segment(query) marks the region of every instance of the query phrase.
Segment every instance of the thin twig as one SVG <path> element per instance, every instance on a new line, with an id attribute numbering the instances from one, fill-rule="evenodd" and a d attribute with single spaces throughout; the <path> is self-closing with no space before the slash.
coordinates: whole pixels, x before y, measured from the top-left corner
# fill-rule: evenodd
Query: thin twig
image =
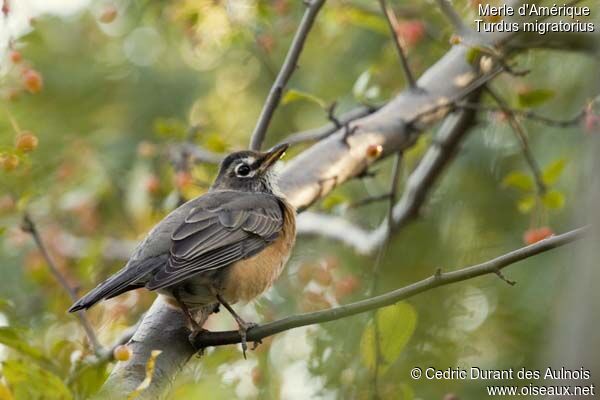
<path id="1" fill-rule="evenodd" d="M 302 131 L 291 135 L 285 138 L 281 143 L 285 142 L 291 145 L 314 142 L 321 140 L 338 131 L 338 129 L 334 123 L 330 123 L 322 127 Z M 343 126 L 355 120 L 371 114 L 380 108 L 376 106 L 372 107 L 362 106 L 335 117 L 337 122 Z"/>
<path id="2" fill-rule="evenodd" d="M 68 294 L 70 298 L 74 303 L 78 298 L 76 291 L 73 289 L 57 267 L 46 247 L 36 226 L 28 213 L 25 213 L 23 217 L 22 229 L 31 235 L 47 264 L 51 273 Z M 84 313 L 76 313 L 77 317 L 84 330 L 93 349 L 97 353 L 101 352 L 102 348 L 87 317 Z"/>
<path id="3" fill-rule="evenodd" d="M 445 15 L 456 31 L 460 35 L 464 35 L 470 31 L 465 25 L 461 18 L 456 11 L 452 5 L 446 0 L 437 0 L 439 6 L 441 11 Z"/>
<path id="4" fill-rule="evenodd" d="M 361 313 L 388 306 L 434 288 L 462 281 L 489 274 L 494 274 L 512 264 L 536 255 L 570 243 L 583 237 L 590 228 L 582 227 L 559 235 L 553 236 L 531 245 L 523 247 L 483 263 L 448 272 L 437 271 L 432 276 L 404 287 L 367 299 L 337 307 L 320 311 L 292 316 L 276 321 L 254 327 L 247 332 L 247 340 L 256 342 L 268 337 L 294 328 L 337 320 Z M 242 342 L 238 331 L 222 331 L 220 332 L 206 332 L 198 335 L 194 343 L 197 348 L 234 344 Z"/>
<path id="5" fill-rule="evenodd" d="M 462 102 L 456 105 L 456 108 L 461 109 L 467 109 L 486 112 L 497 112 L 499 111 L 504 112 L 508 111 L 515 116 L 542 123 L 549 126 L 565 128 L 576 125 L 582 121 L 585 116 L 586 112 L 584 108 L 574 116 L 568 119 L 560 120 L 540 115 L 530 110 L 524 110 L 507 107 L 490 106 L 486 105 L 465 103 Z"/>
<path id="6" fill-rule="evenodd" d="M 352 203 L 348 204 L 347 207 L 348 209 L 352 208 L 356 208 L 371 204 L 372 203 L 381 201 L 389 199 L 392 195 L 389 193 L 385 193 L 379 195 L 371 196 L 364 198 Z"/>
<path id="7" fill-rule="evenodd" d="M 392 169 L 390 184 L 388 206 L 386 219 L 388 224 L 386 237 L 379 249 L 372 273 L 371 285 L 368 293 L 368 297 L 372 297 L 377 291 L 379 279 L 381 264 L 391 237 L 394 223 L 393 218 L 393 210 L 396 200 L 396 195 L 398 186 L 401 167 L 402 153 L 398 152 L 395 157 Z M 374 330 L 375 366 L 373 373 L 372 392 L 375 399 L 379 398 L 378 382 L 379 378 L 379 370 L 381 363 L 385 362 L 381 347 L 379 323 L 375 311 L 373 311 L 372 316 Z"/>
<path id="8" fill-rule="evenodd" d="M 530 168 L 535 181 L 538 193 L 539 196 L 543 196 L 547 190 L 546 184 L 544 183 L 541 170 L 531 150 L 524 127 L 510 110 L 507 103 L 503 100 L 501 96 L 492 89 L 486 86 L 485 90 L 487 91 L 494 100 L 507 115 L 512 128 L 519 141 L 524 157 Z"/>
<path id="9" fill-rule="evenodd" d="M 251 138 L 250 144 L 250 148 L 254 150 L 260 150 L 265 138 L 267 130 L 275 110 L 279 104 L 283 91 L 296 68 L 298 60 L 309 32 L 317 15 L 325 0 L 311 0 L 309 3 L 291 44 L 281 69 L 269 93 Z"/>
<path id="10" fill-rule="evenodd" d="M 393 10 L 386 2 L 386 0 L 379 0 L 380 7 L 386 18 L 387 23 L 400 59 L 405 78 L 410 88 L 417 88 L 417 82 L 412 72 L 402 45 L 398 35 L 398 20 Z"/>

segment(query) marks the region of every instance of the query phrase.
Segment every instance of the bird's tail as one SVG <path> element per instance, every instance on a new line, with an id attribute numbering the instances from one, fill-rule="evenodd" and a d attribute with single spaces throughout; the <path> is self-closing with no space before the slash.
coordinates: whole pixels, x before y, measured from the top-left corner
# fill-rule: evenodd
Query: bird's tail
<path id="1" fill-rule="evenodd" d="M 68 312 L 75 312 L 80 310 L 89 308 L 101 300 L 111 298 L 127 291 L 141 287 L 144 284 L 137 284 L 134 282 L 140 278 L 135 268 L 129 268 L 125 267 L 105 281 L 100 284 L 72 305 L 68 310 Z"/>

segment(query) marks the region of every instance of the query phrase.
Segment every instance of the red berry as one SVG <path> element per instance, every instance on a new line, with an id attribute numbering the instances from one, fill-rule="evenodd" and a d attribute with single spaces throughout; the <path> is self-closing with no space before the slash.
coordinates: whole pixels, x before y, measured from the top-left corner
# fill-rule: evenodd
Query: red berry
<path id="1" fill-rule="evenodd" d="M 154 175 L 150 175 L 147 179 L 145 183 L 146 190 L 150 193 L 153 194 L 157 194 L 160 190 L 160 182 L 159 178 Z"/>
<path id="2" fill-rule="evenodd" d="M 275 46 L 275 40 L 273 36 L 268 34 L 263 34 L 258 36 L 257 36 L 256 40 L 258 44 L 265 52 L 270 53 L 272 52 Z"/>
<path id="3" fill-rule="evenodd" d="M 9 56 L 11 61 L 15 64 L 16 64 L 22 61 L 22 56 L 20 52 L 15 50 L 11 51 Z"/>
<path id="4" fill-rule="evenodd" d="M 315 281 L 319 284 L 323 286 L 328 286 L 331 284 L 332 280 L 332 276 L 329 270 L 324 268 L 319 268 L 314 271 L 313 277 Z"/>
<path id="5" fill-rule="evenodd" d="M 17 136 L 15 144 L 16 149 L 23 152 L 30 152 L 36 149 L 38 145 L 39 141 L 35 135 L 30 132 L 23 132 Z"/>
<path id="6" fill-rule="evenodd" d="M 587 112 L 584 121 L 584 128 L 587 133 L 592 133 L 600 131 L 600 116 L 594 115 L 593 113 L 589 112 Z"/>
<path id="7" fill-rule="evenodd" d="M 261 383 L 262 379 L 262 373 L 261 369 L 257 366 L 252 369 L 251 374 L 253 383 L 257 386 Z"/>
<path id="8" fill-rule="evenodd" d="M 42 77 L 40 73 L 32 69 L 25 69 L 22 75 L 22 79 L 24 87 L 31 93 L 37 93 L 41 91 L 43 87 L 43 81 Z"/>
<path id="9" fill-rule="evenodd" d="M 421 21 L 417 20 L 408 20 L 399 22 L 396 29 L 396 34 L 405 42 L 407 46 L 413 46 L 420 42 L 424 36 L 425 32 L 425 26 Z"/>
<path id="10" fill-rule="evenodd" d="M 539 228 L 533 228 L 526 231 L 523 236 L 523 240 L 525 244 L 530 245 L 536 243 L 549 237 L 555 235 L 551 228 L 547 227 L 541 227 Z"/>
<path id="11" fill-rule="evenodd" d="M 458 35 L 454 34 L 450 37 L 449 43 L 453 45 L 457 45 L 461 43 L 462 43 L 462 37 Z"/>
<path id="12" fill-rule="evenodd" d="M 352 276 L 348 276 L 338 281 L 335 285 L 335 297 L 340 300 L 355 292 L 360 286 L 360 282 L 356 277 Z"/>
<path id="13" fill-rule="evenodd" d="M 16 155 L 12 154 L 5 154 L 1 156 L 0 157 L 0 165 L 2 165 L 3 169 L 8 172 L 11 171 L 15 170 L 19 165 L 20 161 L 18 157 Z"/>
<path id="14" fill-rule="evenodd" d="M 372 159 L 376 158 L 380 156 L 383 150 L 383 146 L 379 145 L 372 144 L 367 147 L 366 154 L 367 157 Z"/>
<path id="15" fill-rule="evenodd" d="M 132 350 L 126 345 L 118 345 L 113 351 L 113 356 L 115 360 L 120 361 L 126 361 L 130 359 L 132 354 Z"/>
<path id="16" fill-rule="evenodd" d="M 193 184 L 193 178 L 189 172 L 183 171 L 178 171 L 175 177 L 175 184 L 178 189 L 184 189 L 188 187 Z"/>
<path id="17" fill-rule="evenodd" d="M 116 7 L 112 5 L 108 5 L 102 12 L 99 17 L 99 21 L 103 23 L 109 23 L 114 21 L 118 14 L 118 11 Z"/>

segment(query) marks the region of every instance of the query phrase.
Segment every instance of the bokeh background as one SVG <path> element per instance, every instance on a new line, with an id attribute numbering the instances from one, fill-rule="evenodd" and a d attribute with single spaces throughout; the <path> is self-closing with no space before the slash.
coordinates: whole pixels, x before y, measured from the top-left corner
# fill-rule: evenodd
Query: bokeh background
<path id="1" fill-rule="evenodd" d="M 205 193 L 217 166 L 199 163 L 187 171 L 173 167 L 170 147 L 188 141 L 218 153 L 244 148 L 305 7 L 300 1 L 282 0 L 77 1 L 5 0 L 0 22 L 0 154 L 0 344 L 0 398 L 86 398 L 100 386 L 113 363 L 95 363 L 79 323 L 65 312 L 71 300 L 55 280 L 31 237 L 20 229 L 23 212 L 29 211 L 58 267 L 73 287 L 86 291 L 122 266 L 131 247 L 178 202 Z M 599 383 L 598 350 L 583 340 L 597 334 L 600 322 L 593 283 L 598 277 L 596 252 L 586 252 L 585 244 L 563 248 L 524 261 L 505 272 L 517 285 L 512 287 L 491 276 L 428 291 L 380 314 L 385 360 L 379 369 L 378 394 L 384 399 L 482 399 L 486 382 L 411 380 L 409 372 L 414 366 L 540 369 L 569 362 L 592 370 L 592 381 Z M 593 106 L 583 120 L 564 129 L 524 120 L 531 148 L 548 181 L 550 193 L 539 199 L 516 137 L 501 112 L 480 112 L 475 127 L 427 203 L 423 216 L 393 237 L 381 262 L 378 292 L 391 290 L 431 275 L 437 268 L 452 269 L 487 260 L 554 232 L 562 232 L 595 218 L 592 194 L 594 148 L 599 140 L 600 119 Z M 290 331 L 268 339 L 244 361 L 236 346 L 209 350 L 203 358 L 191 360 L 175 382 L 168 398 L 372 399 L 373 392 L 372 350 L 366 338 L 372 315 L 362 315 L 331 323 Z M 361 104 L 381 104 L 406 86 L 386 23 L 375 1 L 331 0 L 320 13 L 283 102 L 276 113 L 267 141 L 270 145 L 295 132 L 327 124 L 326 105 L 337 102 L 340 113 Z M 345 246 L 319 237 L 301 237 L 285 273 L 266 296 L 240 310 L 257 323 L 365 298 L 373 280 L 374 257 L 361 256 Z M 514 56 L 516 66 L 532 71 L 524 77 L 501 76 L 492 84 L 512 105 L 564 120 L 578 114 L 598 92 L 598 58 L 582 53 L 531 51 Z M 399 20 L 398 33 L 407 48 L 410 64 L 418 76 L 448 50 L 452 29 L 431 1 L 392 1 Z M 391 160 L 376 164 L 377 176 L 348 183 L 314 206 L 315 210 L 344 216 L 365 227 L 376 227 L 386 215 L 385 202 L 354 208 L 353 202 L 387 191 Z M 97 306 L 87 313 L 102 343 L 110 346 L 124 329 L 135 324 L 156 295 L 137 290 Z M 433 128 L 404 157 L 400 189 L 436 133 Z M 474 20 L 477 1 L 453 1 L 464 20 Z M 209 329 L 233 329 L 232 321 L 222 313 L 208 321 Z M 598 27 L 598 3 L 587 1 Z M 289 159 L 304 148 L 299 145 L 288 153 Z"/>

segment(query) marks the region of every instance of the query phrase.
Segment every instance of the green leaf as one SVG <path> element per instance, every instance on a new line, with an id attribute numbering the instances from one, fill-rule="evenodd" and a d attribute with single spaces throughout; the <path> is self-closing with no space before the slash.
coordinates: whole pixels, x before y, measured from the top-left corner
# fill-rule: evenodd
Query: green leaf
<path id="1" fill-rule="evenodd" d="M 518 104 L 522 107 L 526 107 L 528 108 L 538 106 L 553 98 L 555 94 L 554 90 L 548 89 L 536 89 L 532 90 L 524 91 L 518 94 Z"/>
<path id="2" fill-rule="evenodd" d="M 534 181 L 531 176 L 520 171 L 514 171 L 505 176 L 501 184 L 506 187 L 511 187 L 520 190 L 524 192 L 531 192 L 534 188 Z"/>
<path id="3" fill-rule="evenodd" d="M 342 204 L 346 203 L 348 200 L 345 196 L 340 193 L 333 193 L 329 195 L 322 201 L 321 205 L 324 210 L 330 210 L 335 207 Z"/>
<path id="4" fill-rule="evenodd" d="M 417 323 L 417 313 L 413 306 L 405 302 L 401 302 L 395 305 L 383 308 L 377 311 L 375 317 L 377 321 L 379 333 L 379 346 L 383 360 L 380 360 L 379 368 L 382 373 L 386 371 L 399 356 L 413 334 Z M 376 337 L 374 324 L 372 320 L 363 333 L 361 340 L 360 347 L 361 357 L 364 364 L 370 369 L 374 369 L 376 361 L 375 337 Z"/>
<path id="5" fill-rule="evenodd" d="M 531 195 L 526 195 L 519 200 L 517 204 L 517 207 L 520 213 L 526 214 L 530 212 L 535 206 L 536 204 L 536 200 L 535 196 Z"/>
<path id="6" fill-rule="evenodd" d="M 466 55 L 466 59 L 467 63 L 472 64 L 473 64 L 478 60 L 480 55 L 481 55 L 482 50 L 478 47 L 470 47 L 467 52 Z"/>
<path id="7" fill-rule="evenodd" d="M 30 345 L 21 337 L 16 329 L 9 327 L 0 327 L 0 343 L 15 350 L 21 354 L 29 356 L 35 359 L 42 360 L 44 359 L 44 355 L 41 351 Z"/>
<path id="8" fill-rule="evenodd" d="M 312 102 L 318 104 L 322 108 L 326 108 L 327 106 L 325 101 L 318 97 L 309 93 L 293 89 L 289 89 L 285 94 L 282 100 L 283 105 L 302 100 Z"/>
<path id="9" fill-rule="evenodd" d="M 544 194 L 543 199 L 542 197 L 542 202 L 544 206 L 550 209 L 563 209 L 565 202 L 565 198 L 564 194 L 556 190 L 550 190 Z"/>
<path id="10" fill-rule="evenodd" d="M 5 227 L 0 227 L 0 236 L 1 236 L 5 233 L 7 228 Z"/>
<path id="11" fill-rule="evenodd" d="M 366 70 L 358 77 L 353 87 L 353 95 L 357 101 L 362 102 L 366 102 L 370 100 L 375 100 L 380 94 L 380 88 L 376 85 L 369 86 L 371 79 L 371 74 L 370 70 Z"/>
<path id="12" fill-rule="evenodd" d="M 20 360 L 9 360 L 2 363 L 2 370 L 3 374 L 13 391 L 16 400 L 24 399 L 65 400 L 69 400 L 73 398 L 71 393 L 62 380 L 62 379 L 51 372 L 31 363 Z"/>
<path id="13" fill-rule="evenodd" d="M 185 123 L 179 120 L 172 118 L 158 118 L 153 122 L 153 127 L 154 131 L 158 136 L 171 139 L 185 139 L 187 135 L 187 128 Z"/>
<path id="14" fill-rule="evenodd" d="M 386 22 L 380 15 L 371 13 L 357 8 L 350 8 L 349 6 L 343 14 L 343 18 L 352 24 L 360 27 L 366 29 L 379 33 L 387 37 L 389 34 L 389 29 Z"/>
<path id="15" fill-rule="evenodd" d="M 364 95 L 368 88 L 369 83 L 371 78 L 371 74 L 369 70 L 362 72 L 357 79 L 353 87 L 353 96 L 358 100 L 363 99 Z"/>
<path id="16" fill-rule="evenodd" d="M 554 185 L 562 173 L 566 165 L 567 161 L 564 159 L 560 159 L 553 162 L 547 166 L 544 170 L 542 174 L 542 178 L 543 182 L 547 185 Z"/>

